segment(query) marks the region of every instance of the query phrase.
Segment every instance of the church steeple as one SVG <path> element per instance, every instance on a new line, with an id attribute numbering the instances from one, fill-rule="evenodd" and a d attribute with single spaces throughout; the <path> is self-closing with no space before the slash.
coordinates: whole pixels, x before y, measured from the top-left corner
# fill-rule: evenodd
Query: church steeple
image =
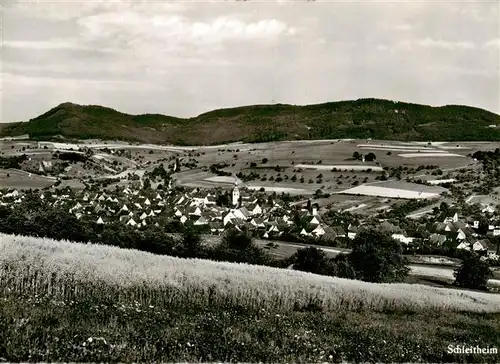
<path id="1" fill-rule="evenodd" d="M 239 205 L 240 201 L 240 194 L 237 181 L 236 178 L 234 182 L 234 187 L 232 193 L 232 204 L 236 209 Z"/>

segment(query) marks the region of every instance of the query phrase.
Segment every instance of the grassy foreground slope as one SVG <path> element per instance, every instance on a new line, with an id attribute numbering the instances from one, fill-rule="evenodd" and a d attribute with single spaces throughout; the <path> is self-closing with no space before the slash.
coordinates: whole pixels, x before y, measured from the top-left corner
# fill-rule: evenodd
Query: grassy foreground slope
<path id="1" fill-rule="evenodd" d="M 465 357 L 447 353 L 447 345 L 464 345 L 499 346 L 500 308 L 500 295 L 440 289 L 416 285 L 394 284 L 372 284 L 267 267 L 174 258 L 105 246 L 81 244 L 0 234 L 0 357 L 12 361 L 246 361 L 256 362 L 381 361 L 413 362 L 462 361 Z M 495 362 L 498 356 L 472 356 L 468 361 Z"/>
<path id="2" fill-rule="evenodd" d="M 438 107 L 376 99 L 360 99 L 353 101 L 343 101 L 303 106 L 278 104 L 274 105 L 257 105 L 216 110 L 187 119 L 155 114 L 131 115 L 101 106 L 85 106 L 69 103 L 64 103 L 27 122 L 12 124 L 0 130 L 0 137 L 28 134 L 35 139 L 44 139 L 59 136 L 78 139 L 96 138 L 105 139 L 118 139 L 142 142 L 196 145 L 217 144 L 236 141 L 253 142 L 262 142 L 280 140 L 313 139 L 358 138 L 425 141 L 430 140 L 454 141 L 465 140 L 500 140 L 500 128 L 488 128 L 488 126 L 500 124 L 500 116 L 482 109 L 453 105 Z"/>

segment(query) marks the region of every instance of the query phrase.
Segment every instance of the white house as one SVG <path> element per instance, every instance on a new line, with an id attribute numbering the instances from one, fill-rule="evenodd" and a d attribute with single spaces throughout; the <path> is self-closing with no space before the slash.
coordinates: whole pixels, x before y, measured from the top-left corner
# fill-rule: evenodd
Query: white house
<path id="1" fill-rule="evenodd" d="M 311 233 L 317 236 L 321 236 L 325 234 L 325 231 L 321 225 L 318 225 L 314 230 L 313 229 Z"/>
<path id="2" fill-rule="evenodd" d="M 307 232 L 304 228 L 303 228 L 300 233 L 300 235 L 307 236 L 311 235 L 308 233 Z"/>
<path id="3" fill-rule="evenodd" d="M 229 212 L 224 216 L 223 221 L 223 225 L 225 226 L 232 220 L 236 218 L 237 218 L 231 211 Z"/>
<path id="4" fill-rule="evenodd" d="M 393 239 L 405 244 L 409 244 L 409 243 L 413 242 L 414 238 L 410 237 L 407 237 L 405 234 L 395 233 L 390 236 L 393 238 Z"/>
<path id="5" fill-rule="evenodd" d="M 309 220 L 309 224 L 314 225 L 319 225 L 320 223 L 318 219 L 314 216 Z"/>
<path id="6" fill-rule="evenodd" d="M 263 211 L 259 204 L 252 204 L 248 206 L 247 209 L 252 215 L 257 215 L 262 214 Z"/>
<path id="7" fill-rule="evenodd" d="M 452 216 L 444 218 L 446 219 L 442 222 L 447 223 L 454 222 L 458 222 L 459 218 L 458 213 L 456 213 Z"/>
<path id="8" fill-rule="evenodd" d="M 482 210 L 482 213 L 490 213 L 490 214 L 495 212 L 495 208 L 494 208 L 490 205 L 485 206 Z"/>
<path id="9" fill-rule="evenodd" d="M 457 234 L 457 235 L 456 239 L 458 240 L 462 240 L 466 239 L 466 235 L 462 229 L 458 229 Z"/>
<path id="10" fill-rule="evenodd" d="M 202 215 L 198 220 L 194 222 L 194 225 L 207 225 L 208 223 L 208 222 Z"/>

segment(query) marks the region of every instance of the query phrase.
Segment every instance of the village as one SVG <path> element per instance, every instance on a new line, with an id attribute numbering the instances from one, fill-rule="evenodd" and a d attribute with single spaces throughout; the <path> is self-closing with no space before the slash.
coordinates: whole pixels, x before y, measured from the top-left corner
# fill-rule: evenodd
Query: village
<path id="1" fill-rule="evenodd" d="M 121 224 L 139 229 L 152 225 L 157 227 L 175 224 L 194 227 L 204 234 L 219 236 L 231 229 L 251 232 L 253 236 L 260 239 L 279 240 L 308 243 L 333 247 L 346 247 L 346 242 L 355 238 L 358 230 L 368 223 L 391 232 L 391 237 L 407 246 L 441 247 L 446 246 L 456 250 L 472 250 L 482 254 L 484 258 L 495 262 L 499 260 L 498 243 L 500 236 L 500 227 L 497 210 L 489 206 L 476 206 L 484 217 L 480 219 L 464 215 L 450 207 L 446 213 L 426 214 L 415 221 L 425 233 L 413 236 L 389 219 L 380 218 L 376 220 L 353 214 L 348 211 L 320 208 L 317 203 L 311 203 L 311 199 L 295 201 L 285 194 L 271 194 L 240 188 L 236 178 L 231 192 L 218 189 L 210 189 L 175 187 L 172 178 L 164 188 L 155 189 L 150 186 L 138 185 L 99 191 L 47 188 L 40 190 L 37 194 L 39 199 L 47 201 L 51 206 L 63 208 L 78 219 L 99 224 Z M 25 190 L 9 189 L 0 192 L 0 205 L 13 208 L 25 198 Z M 336 219 L 337 225 L 328 224 L 330 211 L 341 217 Z"/>

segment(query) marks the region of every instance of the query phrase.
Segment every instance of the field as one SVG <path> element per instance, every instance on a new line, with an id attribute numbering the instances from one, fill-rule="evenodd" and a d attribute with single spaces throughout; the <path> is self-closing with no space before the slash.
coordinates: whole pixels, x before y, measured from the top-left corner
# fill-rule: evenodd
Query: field
<path id="1" fill-rule="evenodd" d="M 463 143 L 458 147 L 454 144 L 443 143 L 423 146 L 416 143 L 408 143 L 384 141 L 354 140 L 309 140 L 251 144 L 241 143 L 227 146 L 192 147 L 194 151 L 179 155 L 182 161 L 188 154 L 195 155 L 199 167 L 195 170 L 184 170 L 176 174 L 178 185 L 207 188 L 218 185 L 229 189 L 234 179 L 224 176 L 216 177 L 209 171 L 204 172 L 199 169 L 216 164 L 228 163 L 222 170 L 235 176 L 239 172 L 246 174 L 253 173 L 259 175 L 253 180 L 241 183 L 241 187 L 257 190 L 263 188 L 267 191 L 283 192 L 292 194 L 311 195 L 319 189 L 326 193 L 338 193 L 360 185 L 372 184 L 385 168 L 394 168 L 399 167 L 416 168 L 422 165 L 434 165 L 445 171 L 458 169 L 464 167 L 470 168 L 476 164 L 468 155 L 476 148 L 489 148 L 490 144 L 475 143 L 468 146 Z M 377 158 L 376 162 L 363 162 L 352 159 L 353 152 L 364 153 L 374 152 Z M 402 181 L 395 181 L 393 189 L 408 189 L 408 184 Z M 383 196 L 392 197 L 414 198 L 406 193 L 390 193 Z M 412 152 L 419 155 L 413 158 L 405 158 L 397 154 L 405 151 Z M 423 171 L 412 175 L 416 177 L 430 177 L 430 171 Z M 446 148 L 460 148 L 455 150 L 458 157 L 448 153 Z M 414 185 L 413 189 L 418 188 L 428 190 L 426 186 Z M 422 153 L 425 151 L 435 153 L 435 157 Z M 395 149 L 394 154 L 386 149 Z M 396 184 L 406 185 L 403 188 Z"/>
<path id="2" fill-rule="evenodd" d="M 437 197 L 447 189 L 436 190 L 429 186 L 406 183 L 406 179 L 438 180 L 434 171 L 439 169 L 443 176 L 463 168 L 474 170 L 480 165 L 468 156 L 476 150 L 490 150 L 497 144 L 476 142 L 446 143 L 427 143 L 372 140 L 337 139 L 252 143 L 238 143 L 210 146 L 174 146 L 93 140 L 77 143 L 18 141 L 6 141 L 0 144 L 0 151 L 5 156 L 27 153 L 31 161 L 23 163 L 23 169 L 38 174 L 38 164 L 46 160 L 57 161 L 53 154 L 57 150 L 90 148 L 95 151 L 90 163 L 75 163 L 62 174 L 64 181 L 61 186 L 82 186 L 83 181 L 117 178 L 124 178 L 131 173 L 141 176 L 162 162 L 166 168 L 173 165 L 173 158 L 179 158 L 181 171 L 173 174 L 175 185 L 191 188 L 198 187 L 210 189 L 217 187 L 231 189 L 236 178 L 242 189 L 310 196 L 320 191 L 325 197 L 317 202 L 324 206 L 326 201 L 336 202 L 336 196 L 366 194 L 367 200 L 358 195 L 353 201 L 343 199 L 336 209 L 354 209 L 363 214 L 372 214 L 388 208 L 396 199 L 429 198 Z M 366 154 L 375 153 L 377 161 L 362 161 L 353 159 L 354 152 Z M 406 169 L 398 181 L 392 174 L 393 169 Z M 27 183 L 27 187 L 45 187 L 44 181 Z M 124 181 L 110 184 L 108 188 L 121 187 L 131 182 Z M 13 179 L 10 186 L 22 185 L 22 181 Z M 404 153 L 417 155 L 411 158 L 401 157 Z M 385 182 L 380 181 L 384 174 L 390 179 Z M 431 165 L 431 169 L 416 169 Z M 450 155 L 449 151 L 460 156 Z M 425 156 L 430 153 L 437 156 Z"/>
<path id="3" fill-rule="evenodd" d="M 462 357 L 447 353 L 448 345 L 480 345 L 484 347 L 499 347 L 498 326 L 500 322 L 500 296 L 405 284 L 371 284 L 272 268 L 196 260 L 186 260 L 103 246 L 0 235 L 0 359 L 9 361 L 34 362 L 283 362 L 458 362 Z M 468 356 L 468 362 L 496 362 L 496 355 Z"/>
<path id="4" fill-rule="evenodd" d="M 191 304 L 222 304 L 228 301 L 247 307 L 283 310 L 291 310 L 297 306 L 304 306 L 313 301 L 324 310 L 329 311 L 345 307 L 352 309 L 364 308 L 377 311 L 392 310 L 422 311 L 427 309 L 484 312 L 500 312 L 500 295 L 472 292 L 433 289 L 428 287 L 402 284 L 373 284 L 266 267 L 198 260 L 187 260 L 110 247 L 62 242 L 35 238 L 1 235 L 1 279 L 3 292 L 8 288 L 12 291 L 42 295 L 50 295 L 56 299 L 78 299 L 91 295 L 100 287 L 98 295 L 108 299 L 114 297 L 137 300 L 144 304 L 167 304 L 177 297 Z"/>
<path id="5" fill-rule="evenodd" d="M 56 181 L 56 179 L 52 177 L 41 176 L 36 174 L 14 169 L 0 169 L 0 189 L 8 188 L 25 189 L 41 189 L 53 185 Z"/>

